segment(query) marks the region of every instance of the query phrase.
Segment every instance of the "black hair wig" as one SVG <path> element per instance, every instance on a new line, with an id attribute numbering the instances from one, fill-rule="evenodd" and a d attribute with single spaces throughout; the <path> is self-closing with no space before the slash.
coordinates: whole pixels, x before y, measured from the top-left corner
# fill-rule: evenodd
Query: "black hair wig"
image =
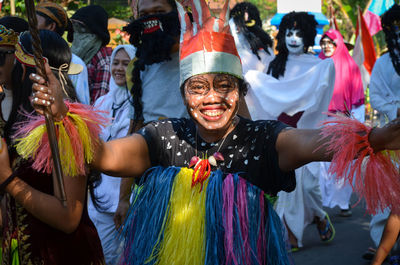
<path id="1" fill-rule="evenodd" d="M 278 79 L 280 76 L 284 76 L 287 59 L 289 52 L 286 46 L 285 38 L 287 29 L 297 29 L 303 33 L 304 51 L 302 52 L 306 53 L 310 47 L 314 45 L 315 38 L 317 33 L 316 30 L 317 23 L 313 15 L 309 14 L 306 12 L 294 12 L 294 11 L 285 15 L 282 19 L 277 36 L 277 44 L 276 49 L 278 53 L 274 60 L 270 64 L 268 68 L 267 73 Z"/>
<path id="2" fill-rule="evenodd" d="M 385 40 L 386 40 L 389 52 L 392 62 L 394 68 L 398 75 L 400 75 L 400 45 L 398 41 L 399 36 L 395 32 L 400 30 L 400 6 L 396 4 L 383 14 L 381 21 L 382 27 L 385 34 Z M 397 50 L 397 53 L 394 51 Z"/>
<path id="3" fill-rule="evenodd" d="M 177 11 L 174 10 L 168 13 L 158 14 L 142 17 L 132 22 L 122 30 L 129 32 L 131 36 L 129 41 L 137 48 L 136 53 L 136 59 L 132 72 L 132 81 L 133 85 L 130 89 L 133 99 L 133 106 L 135 110 L 134 118 L 133 119 L 136 124 L 142 122 L 144 119 L 143 114 L 142 89 L 143 91 L 140 72 L 145 70 L 145 67 L 152 64 L 161 62 L 171 60 L 171 49 L 176 44 L 180 34 L 180 30 L 179 19 Z M 162 26 L 162 31 L 160 29 L 150 33 L 145 33 L 145 24 L 148 19 L 156 19 Z"/>
<path id="4" fill-rule="evenodd" d="M 231 11 L 230 16 L 234 21 L 236 25 L 239 30 L 244 36 L 248 42 L 250 46 L 253 53 L 260 59 L 258 52 L 261 49 L 265 50 L 270 55 L 268 48 L 271 48 L 273 43 L 271 38 L 262 28 L 262 23 L 260 17 L 259 11 L 256 6 L 248 2 L 243 2 L 235 5 Z M 249 14 L 247 20 L 245 20 L 245 13 Z"/>

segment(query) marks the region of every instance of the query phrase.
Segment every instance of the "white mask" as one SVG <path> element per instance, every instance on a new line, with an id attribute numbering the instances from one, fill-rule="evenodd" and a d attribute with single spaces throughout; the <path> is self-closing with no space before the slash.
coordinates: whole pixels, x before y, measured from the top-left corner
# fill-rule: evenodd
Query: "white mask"
<path id="1" fill-rule="evenodd" d="M 300 30 L 294 29 L 287 29 L 286 32 L 285 39 L 285 43 L 289 53 L 298 55 L 304 52 L 304 46 L 303 37 L 301 37 L 301 33 Z"/>

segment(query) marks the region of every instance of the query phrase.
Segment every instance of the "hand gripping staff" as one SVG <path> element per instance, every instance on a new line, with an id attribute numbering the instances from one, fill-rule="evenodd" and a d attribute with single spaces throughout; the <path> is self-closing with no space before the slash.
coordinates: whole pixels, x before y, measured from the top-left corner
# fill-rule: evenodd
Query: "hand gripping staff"
<path id="1" fill-rule="evenodd" d="M 54 187 L 56 188 L 54 192 L 56 196 L 60 199 L 64 207 L 66 207 L 66 197 L 63 179 L 63 175 L 62 171 L 59 151 L 56 133 L 53 116 L 50 107 L 45 107 L 44 111 L 45 117 L 46 127 L 48 135 L 51 152 L 54 165 L 54 169 L 52 173 L 53 177 Z M 36 68 L 37 73 L 43 77 L 47 82 L 48 79 L 45 73 L 45 69 L 44 60 L 42 54 L 41 39 L 40 41 L 39 32 L 37 28 L 37 21 L 34 2 L 33 0 L 25 0 L 26 9 L 29 25 L 29 29 L 32 40 L 33 51 Z"/>

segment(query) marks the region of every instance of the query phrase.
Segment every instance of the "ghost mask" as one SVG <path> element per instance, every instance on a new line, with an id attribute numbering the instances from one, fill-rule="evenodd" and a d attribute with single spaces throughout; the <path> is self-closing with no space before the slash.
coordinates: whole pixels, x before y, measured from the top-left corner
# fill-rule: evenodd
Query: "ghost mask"
<path id="1" fill-rule="evenodd" d="M 285 40 L 286 46 L 290 54 L 294 54 L 298 55 L 304 52 L 304 48 L 303 35 L 301 31 L 297 29 L 287 29 L 286 31 Z"/>

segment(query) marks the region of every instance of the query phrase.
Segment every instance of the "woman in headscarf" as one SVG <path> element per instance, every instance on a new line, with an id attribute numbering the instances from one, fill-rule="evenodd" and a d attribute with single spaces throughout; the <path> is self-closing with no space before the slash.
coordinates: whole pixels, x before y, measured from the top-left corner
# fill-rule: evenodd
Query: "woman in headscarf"
<path id="1" fill-rule="evenodd" d="M 348 116 L 352 116 L 362 122 L 365 120 L 364 92 L 360 71 L 358 66 L 350 55 L 339 31 L 331 29 L 323 34 L 320 43 L 322 51 L 319 55 L 320 59 L 332 58 L 335 66 L 335 84 L 333 94 L 328 108 L 329 112 L 340 113 Z M 350 198 L 352 193 L 352 189 L 350 185 L 343 182 L 337 182 L 332 175 L 328 173 L 330 163 L 321 163 L 320 183 L 323 203 L 323 206 L 332 208 L 338 205 L 341 210 L 340 215 L 344 217 L 351 216 L 350 203 Z"/>
<path id="2" fill-rule="evenodd" d="M 135 56 L 135 48 L 131 45 L 119 45 L 112 51 L 110 68 L 111 76 L 109 86 L 110 90 L 107 94 L 97 99 L 94 106 L 99 110 L 105 111 L 105 116 L 111 120 L 111 124 L 102 130 L 101 137 L 103 141 L 107 141 L 124 137 L 127 135 L 132 115 L 132 100 L 131 95 L 127 88 L 126 81 L 126 70 L 129 63 Z M 118 206 L 120 185 L 121 179 L 102 174 L 101 182 L 95 189 L 96 196 L 103 201 L 103 205 L 98 209 L 90 200 L 88 208 L 90 217 L 96 227 L 100 237 L 106 261 L 106 264 L 116 264 L 120 252 L 118 251 L 120 242 L 116 232 L 116 227 L 113 220 L 114 214 Z"/>

